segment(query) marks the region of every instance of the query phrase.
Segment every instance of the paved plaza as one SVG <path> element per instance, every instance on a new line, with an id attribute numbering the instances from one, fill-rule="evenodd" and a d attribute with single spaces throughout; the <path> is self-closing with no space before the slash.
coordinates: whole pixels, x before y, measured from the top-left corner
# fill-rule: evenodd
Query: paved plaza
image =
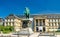
<path id="1" fill-rule="evenodd" d="M 32 35 L 29 36 L 29 37 L 60 37 L 60 35 L 55 35 L 54 36 L 52 35 L 52 36 L 50 36 L 45 34 L 45 35 L 40 35 L 40 33 L 33 33 Z M 3 36 L 6 37 L 7 36 L 7 37 L 28 37 L 27 35 L 19 35 L 19 36 L 18 35 L 12 35 L 12 34 L 0 34 L 0 37 L 3 37 Z M 40 35 L 40 36 L 39 35 Z M 45 36 L 46 35 L 46 36 Z"/>

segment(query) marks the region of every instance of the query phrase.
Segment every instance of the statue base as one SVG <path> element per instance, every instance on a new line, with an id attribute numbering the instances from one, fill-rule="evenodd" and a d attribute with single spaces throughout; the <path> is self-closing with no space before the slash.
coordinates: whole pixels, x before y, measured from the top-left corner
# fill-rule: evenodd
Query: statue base
<path id="1" fill-rule="evenodd" d="M 27 35 L 30 34 L 28 35 L 33 34 L 33 32 L 31 28 L 22 28 L 19 32 L 20 35 Z"/>

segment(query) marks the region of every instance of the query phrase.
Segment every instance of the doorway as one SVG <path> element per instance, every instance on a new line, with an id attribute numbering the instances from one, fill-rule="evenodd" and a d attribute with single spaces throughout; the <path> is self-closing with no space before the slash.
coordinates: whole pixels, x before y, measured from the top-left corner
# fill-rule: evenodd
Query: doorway
<path id="1" fill-rule="evenodd" d="M 43 32 L 45 32 L 45 27 L 43 27 Z"/>

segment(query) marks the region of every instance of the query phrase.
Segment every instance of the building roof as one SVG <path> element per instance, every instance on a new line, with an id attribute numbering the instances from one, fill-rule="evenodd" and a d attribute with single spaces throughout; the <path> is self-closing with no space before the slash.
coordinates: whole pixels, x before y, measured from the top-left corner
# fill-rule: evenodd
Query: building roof
<path id="1" fill-rule="evenodd" d="M 52 18 L 60 18 L 60 14 L 32 14 L 31 13 L 30 18 L 37 17 L 35 16 L 41 17 Z M 11 19 L 18 18 L 26 18 L 25 15 L 18 15 L 11 14 L 5 18 L 7 19 L 8 18 L 13 18 Z"/>
<path id="2" fill-rule="evenodd" d="M 3 18 L 0 18 L 0 22 L 3 22 Z"/>
<path id="3" fill-rule="evenodd" d="M 38 16 L 41 17 L 39 16 L 44 17 L 46 16 L 48 18 L 60 18 L 60 14 L 32 14 L 31 13 L 30 18 L 33 17 Z M 20 18 L 25 18 L 25 15 L 15 15 Z"/>
<path id="4" fill-rule="evenodd" d="M 5 19 L 13 19 L 17 18 L 20 19 L 20 18 L 13 14 L 8 15 Z"/>

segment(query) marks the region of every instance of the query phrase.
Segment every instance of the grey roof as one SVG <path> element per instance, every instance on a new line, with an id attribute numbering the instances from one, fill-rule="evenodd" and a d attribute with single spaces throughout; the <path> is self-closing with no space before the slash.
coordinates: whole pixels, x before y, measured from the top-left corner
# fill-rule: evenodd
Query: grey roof
<path id="1" fill-rule="evenodd" d="M 20 20 L 20 18 L 13 14 L 8 15 L 5 19 L 10 19 L 19 18 Z"/>
<path id="2" fill-rule="evenodd" d="M 41 17 L 39 16 L 44 17 L 46 16 L 46 18 L 60 18 L 60 14 L 32 14 L 31 13 L 30 18 L 32 17 L 32 18 L 37 16 Z M 9 18 L 25 18 L 25 15 L 18 15 L 10 14 L 10 15 L 6 17 L 6 19 Z"/>
<path id="3" fill-rule="evenodd" d="M 25 15 L 15 15 L 20 18 L 25 18 Z M 36 15 L 30 15 L 30 17 L 34 17 Z"/>
<path id="4" fill-rule="evenodd" d="M 39 17 L 41 16 L 44 17 L 46 16 L 48 18 L 60 18 L 60 14 L 31 14 L 30 17 L 40 16 Z M 20 18 L 25 18 L 25 15 L 15 15 L 18 16 Z"/>

